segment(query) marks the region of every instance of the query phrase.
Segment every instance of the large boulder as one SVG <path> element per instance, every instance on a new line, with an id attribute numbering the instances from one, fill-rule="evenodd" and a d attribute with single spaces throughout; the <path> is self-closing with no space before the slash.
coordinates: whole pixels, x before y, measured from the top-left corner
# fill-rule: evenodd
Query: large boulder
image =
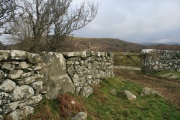
<path id="1" fill-rule="evenodd" d="M 59 53 L 50 52 L 46 53 L 42 53 L 42 57 L 44 61 L 47 65 L 47 71 L 44 77 L 43 82 L 45 87 L 47 91 L 46 97 L 49 99 L 56 99 L 59 94 L 64 93 L 70 92 L 74 92 L 75 88 L 75 87 L 68 75 L 67 76 L 66 69 L 66 62 L 64 56 L 61 54 Z"/>

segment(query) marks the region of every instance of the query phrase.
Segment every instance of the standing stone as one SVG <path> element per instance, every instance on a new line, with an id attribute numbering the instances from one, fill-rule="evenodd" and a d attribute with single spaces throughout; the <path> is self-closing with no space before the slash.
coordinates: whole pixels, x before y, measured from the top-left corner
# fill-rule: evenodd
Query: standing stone
<path id="1" fill-rule="evenodd" d="M 12 92 L 10 91 L 14 90 L 15 86 L 16 86 L 15 82 L 12 81 L 8 79 L 7 79 L 3 81 L 1 85 L 0 83 L 0 90 L 6 92 Z"/>
<path id="2" fill-rule="evenodd" d="M 136 96 L 129 91 L 128 90 L 124 90 L 123 93 L 128 99 L 129 100 L 136 100 Z"/>
<path id="3" fill-rule="evenodd" d="M 47 71 L 43 79 L 43 82 L 45 87 L 47 91 L 46 97 L 50 99 L 56 99 L 58 95 L 62 93 L 73 92 L 75 91 L 75 87 L 71 80 L 67 74 L 66 69 L 66 63 L 65 59 L 63 55 L 59 53 L 50 52 L 48 53 L 44 53 L 42 54 L 44 62 L 47 64 Z"/>
<path id="4" fill-rule="evenodd" d="M 88 115 L 84 112 L 79 112 L 75 117 L 70 120 L 86 120 L 87 116 Z"/>
<path id="5" fill-rule="evenodd" d="M 6 104 L 2 106 L 2 110 L 3 114 L 6 114 L 13 111 L 14 110 L 19 106 L 19 102 L 11 102 L 13 103 Z"/>
<path id="6" fill-rule="evenodd" d="M 0 82 L 2 82 L 4 80 L 5 76 L 4 72 L 1 70 L 0 71 Z"/>

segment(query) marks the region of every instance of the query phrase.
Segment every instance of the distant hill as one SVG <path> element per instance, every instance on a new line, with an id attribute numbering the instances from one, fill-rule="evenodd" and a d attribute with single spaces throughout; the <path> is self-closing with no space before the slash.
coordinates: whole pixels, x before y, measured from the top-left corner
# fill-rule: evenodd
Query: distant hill
<path id="1" fill-rule="evenodd" d="M 108 38 L 73 38 L 72 42 L 73 46 L 72 48 L 75 50 L 84 50 L 90 48 L 92 50 L 105 51 L 122 52 L 141 52 L 142 49 L 153 49 L 170 50 L 180 50 L 180 45 L 173 45 L 161 44 L 145 45 L 129 42 L 124 41 L 124 40 Z"/>
<path id="2" fill-rule="evenodd" d="M 122 40 L 109 38 L 74 38 L 72 41 L 73 46 L 75 50 L 84 50 L 90 48 L 88 49 L 99 51 L 105 51 L 122 52 L 130 51 L 133 52 L 140 52 L 144 47 L 144 46 L 139 44 L 128 42 Z"/>
<path id="3" fill-rule="evenodd" d="M 64 42 L 63 43 L 64 49 L 62 49 L 56 50 L 61 52 L 64 51 L 75 51 L 90 50 L 97 51 L 114 52 L 141 52 L 142 49 L 153 49 L 170 50 L 179 50 L 180 52 L 180 45 L 176 44 L 177 45 L 159 44 L 146 45 L 129 42 L 124 41 L 124 40 L 109 38 L 87 38 L 75 37 L 72 39 L 68 40 Z M 17 45 L 9 45 L 5 48 L 8 49 L 22 49 L 18 47 L 18 43 Z"/>

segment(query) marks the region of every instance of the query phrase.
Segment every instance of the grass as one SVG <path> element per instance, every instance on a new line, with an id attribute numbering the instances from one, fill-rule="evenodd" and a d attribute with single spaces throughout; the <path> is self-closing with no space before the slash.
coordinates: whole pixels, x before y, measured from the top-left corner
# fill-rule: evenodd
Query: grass
<path id="1" fill-rule="evenodd" d="M 94 93 L 87 98 L 81 96 L 70 94 L 69 95 L 73 97 L 74 100 L 79 101 L 79 103 L 83 106 L 84 110 L 88 115 L 88 120 L 179 120 L 180 118 L 180 108 L 178 108 L 171 104 L 166 102 L 164 99 L 157 95 L 140 96 L 143 86 L 142 86 L 138 84 L 132 83 L 119 77 L 115 78 L 113 78 L 105 80 L 99 85 L 101 86 L 95 86 L 94 89 Z M 71 119 L 74 115 L 74 114 L 69 116 L 65 118 L 62 118 L 59 114 L 58 104 L 59 104 L 57 100 L 53 100 L 53 101 L 45 99 L 36 109 L 36 111 L 35 115 L 39 113 L 39 111 L 46 113 L 49 117 L 47 117 L 47 119 L 66 120 Z M 130 101 L 124 96 L 120 93 L 124 90 L 128 90 L 137 96 L 137 100 L 133 101 Z M 116 95 L 110 94 L 111 89 L 112 90 L 115 89 L 116 91 Z M 47 114 L 45 111 L 48 110 Z M 45 106 L 47 107 L 42 107 Z M 42 109 L 44 110 L 43 112 Z"/>
<path id="2" fill-rule="evenodd" d="M 172 79 L 171 77 L 174 75 L 178 77 L 177 78 L 173 80 L 180 81 L 180 72 L 176 71 L 164 70 L 161 71 L 157 72 L 150 72 L 149 74 L 153 76 L 155 76 L 167 78 Z"/>

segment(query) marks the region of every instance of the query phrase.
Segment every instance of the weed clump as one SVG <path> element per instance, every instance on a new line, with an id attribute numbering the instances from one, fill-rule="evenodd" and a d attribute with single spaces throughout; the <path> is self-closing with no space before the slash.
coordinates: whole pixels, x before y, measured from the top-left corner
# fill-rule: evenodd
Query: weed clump
<path id="1" fill-rule="evenodd" d="M 59 103 L 58 107 L 60 111 L 60 116 L 62 117 L 66 117 L 77 114 L 79 112 L 84 111 L 84 107 L 76 100 L 70 95 L 68 94 L 62 94 L 58 96 L 58 99 Z"/>

